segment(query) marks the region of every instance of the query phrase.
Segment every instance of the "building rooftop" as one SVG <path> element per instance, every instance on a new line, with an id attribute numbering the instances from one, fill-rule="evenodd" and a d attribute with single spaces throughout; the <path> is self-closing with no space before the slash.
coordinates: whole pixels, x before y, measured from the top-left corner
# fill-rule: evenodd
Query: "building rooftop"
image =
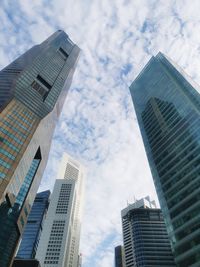
<path id="1" fill-rule="evenodd" d="M 155 200 L 151 201 L 149 196 L 146 196 L 146 197 L 139 200 L 137 200 L 133 203 L 132 204 L 128 204 L 128 206 L 121 211 L 121 213 L 122 217 L 126 215 L 129 211 L 134 209 L 143 208 L 153 209 L 157 208 L 156 205 Z"/>

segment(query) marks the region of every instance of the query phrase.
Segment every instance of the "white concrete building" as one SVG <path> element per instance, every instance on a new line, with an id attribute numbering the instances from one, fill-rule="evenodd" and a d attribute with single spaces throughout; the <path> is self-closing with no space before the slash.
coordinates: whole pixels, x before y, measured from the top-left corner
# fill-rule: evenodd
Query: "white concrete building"
<path id="1" fill-rule="evenodd" d="M 55 183 L 47 215 L 38 248 L 36 258 L 39 260 L 42 267 L 77 267 L 79 262 L 79 246 L 80 234 L 81 216 L 81 212 L 83 189 L 83 185 L 84 169 L 79 162 L 76 161 L 66 154 L 64 154 L 58 176 L 58 178 Z"/>

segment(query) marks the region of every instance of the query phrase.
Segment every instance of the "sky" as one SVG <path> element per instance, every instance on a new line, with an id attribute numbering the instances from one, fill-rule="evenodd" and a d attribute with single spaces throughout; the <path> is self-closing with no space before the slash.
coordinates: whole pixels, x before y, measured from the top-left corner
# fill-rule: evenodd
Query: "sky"
<path id="1" fill-rule="evenodd" d="M 151 57 L 161 51 L 169 57 L 188 73 L 194 81 L 200 84 L 200 35 L 199 31 L 200 23 L 199 11 L 200 7 L 200 0 L 64 0 L 1 0 L 0 13 L 0 69 L 5 66 L 32 46 L 41 42 L 58 29 L 64 30 L 69 36 L 82 50 L 81 55 L 68 96 L 55 132 L 48 164 L 39 191 L 53 188 L 59 163 L 64 151 L 83 163 L 87 170 L 85 185 L 85 193 L 80 250 L 83 256 L 83 267 L 114 267 L 114 247 L 122 243 L 122 235 L 120 211 L 136 199 L 150 195 L 152 199 L 157 199 L 141 137 L 129 91 L 129 86 Z"/>

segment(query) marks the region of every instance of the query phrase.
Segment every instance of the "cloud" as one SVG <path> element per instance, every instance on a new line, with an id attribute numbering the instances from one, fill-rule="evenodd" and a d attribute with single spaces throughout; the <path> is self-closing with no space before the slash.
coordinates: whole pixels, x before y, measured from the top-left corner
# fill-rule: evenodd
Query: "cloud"
<path id="1" fill-rule="evenodd" d="M 128 88 L 130 84 L 150 58 L 159 51 L 163 52 L 190 74 L 196 82 L 200 83 L 200 75 L 198 71 L 200 67 L 200 39 L 198 31 L 199 25 L 199 12 L 200 4 L 198 0 L 192 2 L 188 0 L 183 1 L 145 0 L 117 0 L 113 1 L 105 0 L 83 0 L 32 1 L 14 0 L 10 6 L 9 1 L 4 0 L 1 4 L 0 15 L 0 66 L 3 67 L 34 44 L 42 41 L 54 31 L 60 28 L 65 30 L 73 41 L 81 47 L 82 53 L 64 109 L 56 129 L 47 169 L 41 184 L 40 190 L 52 188 L 56 177 L 56 172 L 62 153 L 66 151 L 86 165 L 87 169 L 85 201 L 81 243 L 81 250 L 83 254 L 83 267 L 113 266 L 114 247 L 122 242 L 121 237 L 121 227 L 120 210 L 126 206 L 126 202 L 149 195 L 156 199 L 154 187 L 143 146 Z"/>

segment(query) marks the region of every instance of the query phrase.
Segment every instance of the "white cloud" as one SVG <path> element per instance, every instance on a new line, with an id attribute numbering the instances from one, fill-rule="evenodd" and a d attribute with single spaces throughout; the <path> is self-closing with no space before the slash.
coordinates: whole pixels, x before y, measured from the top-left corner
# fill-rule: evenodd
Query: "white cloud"
<path id="1" fill-rule="evenodd" d="M 155 192 L 129 93 L 128 86 L 152 55 L 160 51 L 164 52 L 188 72 L 196 81 L 200 82 L 200 75 L 198 71 L 200 67 L 200 57 L 199 14 L 200 2 L 186 0 L 170 1 L 136 0 L 132 1 L 86 0 L 27 1 L 19 0 L 12 7 L 8 5 L 6 0 L 1 3 L 0 17 L 1 32 L 0 37 L 0 63 L 2 67 L 33 44 L 40 42 L 56 29 L 62 28 L 69 34 L 70 38 L 80 46 L 83 50 L 64 109 L 56 130 L 47 170 L 40 189 L 52 188 L 56 175 L 57 168 L 62 152 L 67 151 L 82 161 L 88 167 L 88 173 L 86 181 L 86 199 L 82 233 L 81 249 L 83 253 L 84 267 L 112 266 L 114 246 L 121 242 L 121 233 L 120 210 L 125 207 L 127 200 L 133 201 L 134 197 L 139 198 L 149 194 L 155 198 Z M 132 69 L 126 76 L 121 73 L 123 67 L 128 63 L 132 65 Z M 114 238 L 108 243 L 109 234 L 114 233 Z"/>

